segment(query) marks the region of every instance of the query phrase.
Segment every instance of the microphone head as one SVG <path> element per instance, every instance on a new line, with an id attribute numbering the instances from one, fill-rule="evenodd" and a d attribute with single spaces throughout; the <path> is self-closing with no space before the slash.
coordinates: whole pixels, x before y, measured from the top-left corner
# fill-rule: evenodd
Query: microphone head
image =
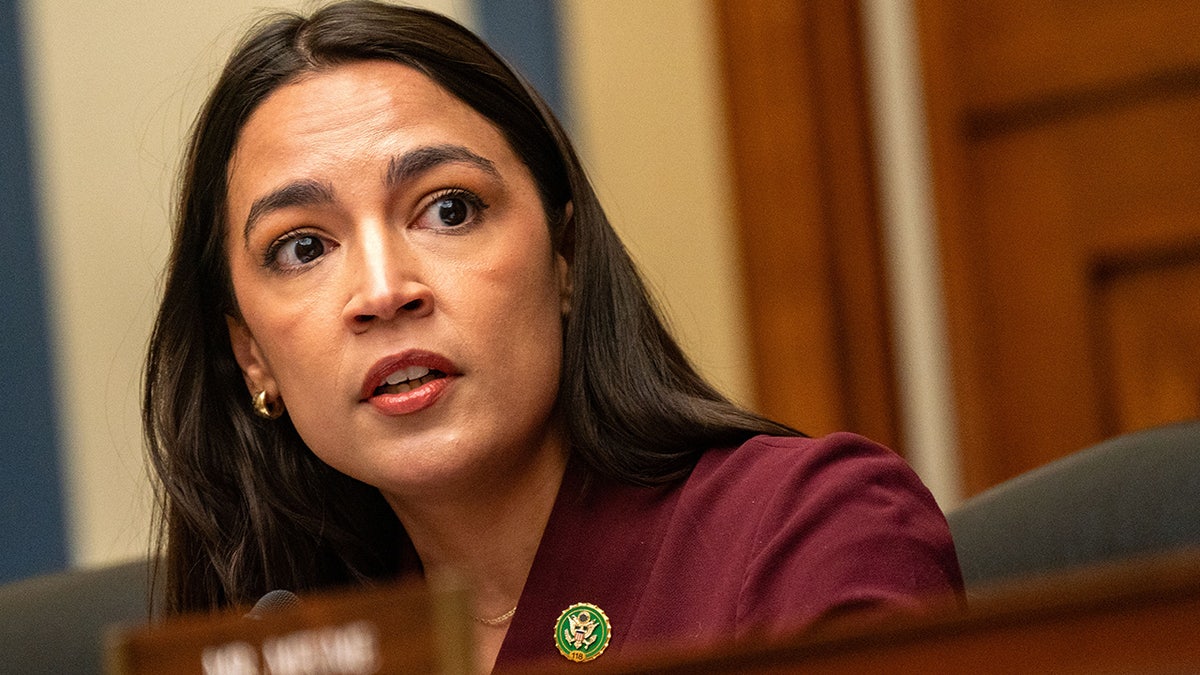
<path id="1" fill-rule="evenodd" d="M 295 593 L 282 589 L 277 589 L 269 592 L 262 596 L 244 617 L 254 619 L 261 619 L 265 616 L 300 606 L 300 599 Z"/>

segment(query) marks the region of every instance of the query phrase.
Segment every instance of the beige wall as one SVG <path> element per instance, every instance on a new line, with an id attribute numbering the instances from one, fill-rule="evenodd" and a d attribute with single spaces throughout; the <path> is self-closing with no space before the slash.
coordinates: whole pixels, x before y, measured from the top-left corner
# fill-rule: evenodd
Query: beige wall
<path id="1" fill-rule="evenodd" d="M 752 403 L 738 254 L 732 230 L 732 210 L 724 147 L 725 142 L 713 21 L 709 3 L 702 0 L 566 0 L 562 3 L 565 73 L 572 96 L 575 139 L 607 211 L 657 295 L 680 341 L 700 370 L 724 392 L 743 403 Z"/>

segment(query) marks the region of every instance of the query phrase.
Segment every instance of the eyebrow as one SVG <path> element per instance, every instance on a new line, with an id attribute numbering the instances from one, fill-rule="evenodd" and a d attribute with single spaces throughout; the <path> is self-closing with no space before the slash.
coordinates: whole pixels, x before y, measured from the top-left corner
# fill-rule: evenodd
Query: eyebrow
<path id="1" fill-rule="evenodd" d="M 502 177 L 492 161 L 477 154 L 464 146 L 451 144 L 424 146 L 414 149 L 390 160 L 385 179 L 388 188 L 392 189 L 440 165 L 450 163 L 463 163 L 475 166 L 498 180 Z"/>
<path id="2" fill-rule="evenodd" d="M 266 215 L 274 211 L 292 207 L 298 207 L 332 203 L 335 199 L 332 185 L 309 179 L 289 183 L 255 200 L 251 206 L 243 230 L 244 241 L 248 241 L 254 226 Z"/>
<path id="3" fill-rule="evenodd" d="M 421 175 L 441 165 L 449 163 L 463 163 L 474 166 L 498 180 L 502 177 L 492 161 L 460 145 L 443 144 L 420 147 L 390 159 L 385 177 L 385 185 L 390 190 Z M 287 208 L 329 204 L 336 200 L 332 185 L 309 179 L 289 183 L 255 200 L 251 206 L 243 230 L 243 237 L 246 242 L 257 222 L 271 212 Z"/>

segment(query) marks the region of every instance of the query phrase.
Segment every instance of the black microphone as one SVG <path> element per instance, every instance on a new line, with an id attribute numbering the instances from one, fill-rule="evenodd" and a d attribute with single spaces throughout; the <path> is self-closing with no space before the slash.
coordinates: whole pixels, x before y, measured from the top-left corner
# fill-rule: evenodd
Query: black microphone
<path id="1" fill-rule="evenodd" d="M 245 618 L 260 620 L 265 616 L 297 607 L 301 604 L 298 596 L 293 592 L 282 589 L 277 589 L 269 592 L 262 596 L 245 616 Z"/>

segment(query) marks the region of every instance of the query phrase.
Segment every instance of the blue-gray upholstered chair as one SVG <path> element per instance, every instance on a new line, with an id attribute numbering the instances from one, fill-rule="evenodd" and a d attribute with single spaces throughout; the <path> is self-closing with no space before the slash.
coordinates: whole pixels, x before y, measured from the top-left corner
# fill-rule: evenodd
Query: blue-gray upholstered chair
<path id="1" fill-rule="evenodd" d="M 1200 419 L 1154 428 L 1113 438 L 1012 479 L 972 498 L 948 515 L 968 591 L 997 581 L 1200 546 Z"/>
<path id="2" fill-rule="evenodd" d="M 144 624 L 149 616 L 148 601 L 148 564 L 144 560 L 101 568 L 73 570 L 25 579 L 0 586 L 0 671 L 12 674 L 98 675 L 104 672 L 104 645 L 107 628 L 115 624 Z"/>

